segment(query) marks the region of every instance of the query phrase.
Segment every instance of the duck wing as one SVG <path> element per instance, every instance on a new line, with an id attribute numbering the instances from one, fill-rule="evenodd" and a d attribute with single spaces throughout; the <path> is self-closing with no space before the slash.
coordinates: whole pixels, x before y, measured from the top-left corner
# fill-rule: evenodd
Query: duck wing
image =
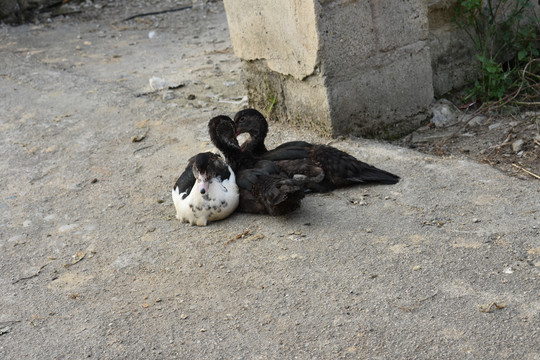
<path id="1" fill-rule="evenodd" d="M 254 168 L 244 169 L 237 173 L 237 184 L 240 189 L 240 199 L 239 210 L 244 212 L 261 214 L 280 215 L 286 214 L 300 207 L 301 200 L 304 196 L 304 189 L 301 182 L 289 178 L 283 174 L 279 166 L 275 162 L 262 160 L 256 163 Z"/>
<path id="2" fill-rule="evenodd" d="M 231 173 L 228 165 L 217 153 L 213 159 L 212 158 L 215 175 L 220 181 L 228 179 L 231 177 Z"/>
<path id="3" fill-rule="evenodd" d="M 283 144 L 259 156 L 262 159 L 274 161 L 281 167 L 287 176 L 292 177 L 296 174 L 306 175 L 306 187 L 313 191 L 320 192 L 327 192 L 340 187 L 358 183 L 396 184 L 400 177 L 363 162 L 343 151 L 327 145 L 317 144 L 312 144 L 302 141 L 294 141 Z"/>
<path id="4" fill-rule="evenodd" d="M 400 177 L 384 170 L 379 169 L 373 166 L 363 162 L 348 154 L 342 151 L 327 145 L 314 145 L 311 151 L 311 158 L 324 169 L 326 176 L 336 186 L 344 186 L 356 183 L 369 183 L 394 184 L 398 182 Z"/>
<path id="5" fill-rule="evenodd" d="M 271 215 L 277 216 L 287 214 L 300 207 L 301 201 L 304 197 L 305 192 L 302 186 L 297 184 L 292 180 L 283 178 L 275 175 L 267 175 L 259 178 L 259 180 L 256 185 L 256 191 L 268 212 Z"/>
<path id="6" fill-rule="evenodd" d="M 195 177 L 194 177 L 192 169 L 195 157 L 189 159 L 187 166 L 181 175 L 177 180 L 173 187 L 173 191 L 177 189 L 179 194 L 185 193 L 182 198 L 183 199 L 189 195 L 196 181 Z"/>
<path id="7" fill-rule="evenodd" d="M 280 145 L 274 149 L 266 152 L 258 156 L 262 159 L 274 161 L 284 160 L 305 159 L 310 158 L 310 151 L 313 145 L 303 141 L 292 141 Z"/>

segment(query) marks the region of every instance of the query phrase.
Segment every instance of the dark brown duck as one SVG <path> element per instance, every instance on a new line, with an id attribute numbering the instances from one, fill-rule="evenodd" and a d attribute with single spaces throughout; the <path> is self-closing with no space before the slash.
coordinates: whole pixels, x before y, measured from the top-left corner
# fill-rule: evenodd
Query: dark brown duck
<path id="1" fill-rule="evenodd" d="M 399 176 L 365 163 L 342 151 L 330 146 L 319 144 L 313 144 L 303 141 L 295 141 L 284 143 L 272 150 L 268 150 L 264 143 L 268 130 L 268 125 L 266 120 L 260 112 L 254 109 L 246 109 L 237 113 L 234 118 L 237 136 L 242 133 L 249 133 L 250 138 L 240 146 L 243 153 L 248 153 L 258 159 L 269 160 L 279 162 L 280 166 L 287 174 L 291 174 L 309 170 L 311 174 L 315 174 L 318 168 L 323 181 L 316 177 L 305 185 L 310 189 L 317 192 L 327 192 L 337 188 L 357 184 L 394 184 L 401 180 Z"/>
<path id="2" fill-rule="evenodd" d="M 234 123 L 228 116 L 216 116 L 209 121 L 209 133 L 212 142 L 222 153 L 228 163 L 236 174 L 236 181 L 239 188 L 240 196 L 239 210 L 243 212 L 260 214 L 281 215 L 289 213 L 299 207 L 304 196 L 304 188 L 301 181 L 286 176 L 278 165 L 274 161 L 258 159 L 248 152 L 243 152 L 236 139 Z"/>

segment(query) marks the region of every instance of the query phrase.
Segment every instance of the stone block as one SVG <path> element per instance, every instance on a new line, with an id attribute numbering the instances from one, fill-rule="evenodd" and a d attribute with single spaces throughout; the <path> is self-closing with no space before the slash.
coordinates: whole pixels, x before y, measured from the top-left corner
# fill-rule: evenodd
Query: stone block
<path id="1" fill-rule="evenodd" d="M 317 54 L 319 47 L 316 25 L 315 6 L 313 1 L 298 0 L 294 1 L 286 0 L 260 1 L 244 0 L 233 0 L 224 2 L 227 14 L 232 45 L 236 56 L 244 60 L 252 60 L 265 59 L 269 69 L 284 75 L 290 75 L 297 79 L 302 79 L 311 74 L 317 65 Z"/>
<path id="2" fill-rule="evenodd" d="M 249 106 L 259 110 L 271 120 L 285 122 L 295 126 L 311 130 L 321 134 L 332 135 L 332 124 L 330 116 L 327 93 L 323 78 L 318 76 L 310 76 L 302 80 L 270 70 L 264 61 L 250 61 L 244 63 L 244 70 L 245 84 L 248 91 Z"/>
<path id="3" fill-rule="evenodd" d="M 452 90 L 464 86 L 472 80 L 477 73 L 478 69 L 478 65 L 475 59 L 475 53 L 474 46 L 466 32 L 458 28 L 453 21 L 456 0 L 430 1 L 428 8 L 429 33 L 428 42 L 431 55 L 431 62 L 433 77 L 433 84 L 435 96 L 439 97 Z"/>
<path id="4" fill-rule="evenodd" d="M 341 75 L 337 78 L 327 79 L 328 94 L 331 112 L 333 134 L 355 134 L 369 137 L 392 138 L 412 131 L 421 126 L 429 114 L 429 108 L 433 98 L 432 90 L 429 51 L 424 43 L 420 42 L 387 54 L 381 54 L 366 64 L 363 71 L 349 73 L 348 77 Z"/>
<path id="5" fill-rule="evenodd" d="M 423 0 L 354 1 L 348 0 L 293 1 L 279 0 L 272 2 L 238 0 L 225 0 L 232 42 L 236 55 L 245 60 L 246 85 L 250 105 L 283 121 L 309 128 L 326 135 L 350 134 L 389 138 L 399 136 L 415 129 L 427 118 L 429 106 L 433 98 L 433 92 L 430 53 L 427 44 L 427 6 Z"/>

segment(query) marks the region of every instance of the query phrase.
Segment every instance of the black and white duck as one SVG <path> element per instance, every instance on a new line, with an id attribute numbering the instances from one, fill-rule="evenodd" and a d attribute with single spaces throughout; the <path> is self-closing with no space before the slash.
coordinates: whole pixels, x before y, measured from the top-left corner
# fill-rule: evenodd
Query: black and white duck
<path id="1" fill-rule="evenodd" d="M 394 184 L 398 182 L 400 177 L 365 163 L 346 153 L 331 146 L 319 144 L 313 144 L 303 141 L 295 141 L 284 143 L 272 150 L 268 150 L 264 143 L 268 130 L 268 123 L 262 114 L 254 109 L 245 109 L 237 113 L 234 118 L 237 137 L 242 133 L 249 133 L 249 138 L 241 146 L 242 152 L 252 154 L 255 158 L 274 161 L 278 161 L 282 169 L 288 174 L 295 173 L 301 166 L 308 167 L 312 169 L 319 168 L 324 179 L 305 183 L 310 190 L 318 192 L 327 192 L 337 188 L 362 183 Z"/>
<path id="2" fill-rule="evenodd" d="M 230 166 L 222 159 L 220 155 L 209 152 L 205 152 L 196 155 L 189 159 L 187 166 L 173 187 L 172 192 L 172 197 L 176 210 L 176 217 L 184 222 L 188 222 L 192 225 L 206 226 L 207 222 L 221 220 L 232 214 L 239 205 L 239 192 L 234 172 Z"/>
<path id="3" fill-rule="evenodd" d="M 230 166 L 237 175 L 237 184 L 239 188 L 240 196 L 239 211 L 258 214 L 284 215 L 300 207 L 301 201 L 304 196 L 304 188 L 301 180 L 287 177 L 274 161 L 256 159 L 250 152 L 242 152 L 236 138 L 234 123 L 229 117 L 223 115 L 212 118 L 209 122 L 209 131 L 212 142 L 222 153 Z"/>

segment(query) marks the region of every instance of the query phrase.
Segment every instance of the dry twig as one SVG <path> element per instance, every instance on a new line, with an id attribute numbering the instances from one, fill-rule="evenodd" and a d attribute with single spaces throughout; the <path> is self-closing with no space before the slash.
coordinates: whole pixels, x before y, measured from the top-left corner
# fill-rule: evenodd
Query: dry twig
<path id="1" fill-rule="evenodd" d="M 513 101 L 526 90 L 533 90 L 537 92 L 540 88 L 540 82 L 535 82 L 531 84 L 527 80 L 526 75 L 537 76 L 526 70 L 531 67 L 534 62 L 540 62 L 540 59 L 533 59 L 526 64 L 522 72 L 520 85 L 516 90 L 499 100 L 495 102 L 487 104 L 486 103 L 482 104 L 480 108 L 472 114 L 470 118 L 464 123 L 454 132 L 435 145 L 439 148 L 446 144 L 451 139 L 464 129 L 474 118 L 481 114 L 498 109 L 512 102 L 519 105 L 533 106 L 539 102 L 525 102 L 521 101 L 519 102 Z"/>
<path id="2" fill-rule="evenodd" d="M 183 7 L 165 10 L 153 12 L 137 14 L 127 18 L 123 19 L 122 22 L 125 22 L 134 19 L 147 16 L 164 14 L 165 13 L 175 12 L 184 10 L 192 8 L 191 4 L 190 6 L 185 6 Z"/>
<path id="3" fill-rule="evenodd" d="M 532 176 L 538 179 L 540 179 L 540 176 L 525 169 L 524 168 L 517 165 L 513 163 L 512 166 L 513 166 Z"/>
<path id="4" fill-rule="evenodd" d="M 30 279 L 34 277 L 37 277 L 40 273 L 47 265 L 48 264 L 45 264 L 40 267 L 37 272 L 31 275 L 24 277 L 22 277 L 11 283 L 14 284 L 15 284 L 19 282 L 20 281 L 26 280 Z"/>
<path id="5" fill-rule="evenodd" d="M 237 235 L 233 238 L 227 241 L 224 245 L 228 245 L 233 242 L 241 238 L 242 238 L 250 233 L 250 231 L 251 230 L 247 229 L 242 233 Z"/>
<path id="6" fill-rule="evenodd" d="M 506 303 L 497 304 L 496 302 L 493 302 L 488 305 L 479 305 L 478 307 L 480 312 L 489 313 L 490 313 L 493 307 L 494 307 L 497 309 L 503 309 L 507 306 Z"/>
<path id="7" fill-rule="evenodd" d="M 76 264 L 85 258 L 87 254 L 87 252 L 78 252 L 74 255 L 75 259 L 70 263 L 66 264 L 64 264 L 64 268 L 67 268 L 71 266 Z"/>

